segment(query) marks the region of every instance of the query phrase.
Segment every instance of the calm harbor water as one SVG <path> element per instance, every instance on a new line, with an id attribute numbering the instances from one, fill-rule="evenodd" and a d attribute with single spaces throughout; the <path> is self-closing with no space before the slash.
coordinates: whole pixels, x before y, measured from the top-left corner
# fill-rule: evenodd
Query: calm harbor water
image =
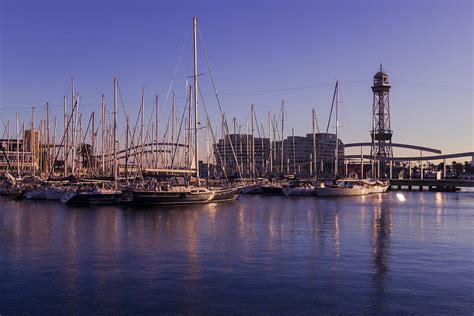
<path id="1" fill-rule="evenodd" d="M 0 201 L 0 314 L 35 313 L 175 313 L 226 314 L 337 313 L 405 313 L 472 314 L 474 310 L 474 192 L 446 193 L 395 191 L 381 195 L 339 198 L 299 198 L 243 196 L 236 202 L 172 208 L 70 207 L 54 202 Z"/>

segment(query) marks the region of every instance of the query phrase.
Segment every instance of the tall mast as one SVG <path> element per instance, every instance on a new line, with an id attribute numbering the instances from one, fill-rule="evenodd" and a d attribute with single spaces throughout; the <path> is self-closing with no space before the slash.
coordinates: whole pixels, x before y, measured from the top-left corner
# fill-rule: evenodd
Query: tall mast
<path id="1" fill-rule="evenodd" d="M 226 168 L 227 164 L 226 159 L 226 153 L 227 149 L 226 146 L 226 142 L 225 123 L 225 113 L 223 113 L 222 118 L 221 127 L 223 143 L 223 165 L 222 170 L 226 175 Z"/>
<path id="2" fill-rule="evenodd" d="M 63 165 L 64 171 L 64 177 L 68 176 L 67 175 L 67 167 L 68 169 L 67 159 L 68 137 L 69 132 L 68 131 L 67 125 L 66 125 L 68 120 L 67 115 L 67 98 L 68 97 L 64 96 L 63 101 L 63 131 L 64 135 L 65 143 L 63 147 L 63 161 L 64 167 Z"/>
<path id="3" fill-rule="evenodd" d="M 206 185 L 209 186 L 209 179 L 210 173 L 209 175 L 210 157 L 210 139 L 209 135 L 210 131 L 210 128 L 209 119 L 206 128 L 206 166 L 207 164 L 206 173 Z"/>
<path id="4" fill-rule="evenodd" d="M 260 140 L 261 160 L 261 168 L 262 176 L 263 176 L 265 168 L 265 164 L 264 149 L 264 144 L 263 140 L 265 137 L 264 128 L 262 123 L 261 126 L 262 133 L 263 134 L 259 135 Z"/>
<path id="5" fill-rule="evenodd" d="M 19 115 L 17 111 L 16 116 L 16 154 L 17 170 L 17 174 L 18 178 L 20 175 L 20 171 L 19 154 L 19 134 L 18 129 L 19 119 Z"/>
<path id="6" fill-rule="evenodd" d="M 255 177 L 255 148 L 254 129 L 254 106 L 252 103 L 251 108 L 251 150 L 252 168 L 252 181 Z"/>
<path id="7" fill-rule="evenodd" d="M 145 139 L 144 132 L 144 87 L 142 87 L 141 102 L 141 122 L 140 141 L 141 150 L 140 157 L 141 168 L 143 171 L 144 167 L 144 137 Z"/>
<path id="8" fill-rule="evenodd" d="M 113 142 L 114 162 L 114 189 L 117 190 L 117 176 L 118 172 L 117 165 L 117 150 L 116 146 L 117 138 L 117 78 L 114 78 L 114 112 L 113 133 Z"/>
<path id="9" fill-rule="evenodd" d="M 156 141 L 155 148 L 155 168 L 158 168 L 158 147 L 159 129 L 159 120 L 158 122 L 159 113 L 158 115 L 159 109 L 159 99 L 158 95 L 156 95 L 155 100 L 155 143 Z"/>
<path id="10" fill-rule="evenodd" d="M 10 122 L 11 121 L 7 120 L 7 127 L 6 125 L 7 131 L 7 140 L 8 140 L 6 145 L 7 157 L 7 161 L 9 161 L 9 157 L 11 148 L 10 138 L 11 140 L 10 133 Z M 10 164 L 11 163 L 7 162 L 7 172 L 10 172 Z"/>
<path id="11" fill-rule="evenodd" d="M 50 156 L 50 127 L 49 108 L 49 104 L 50 103 L 46 102 L 46 141 L 47 145 L 46 152 L 46 164 L 45 162 L 46 169 L 46 173 L 49 174 Z"/>
<path id="12" fill-rule="evenodd" d="M 91 150 L 92 152 L 88 154 L 90 154 L 92 158 L 95 157 L 95 112 L 92 112 L 92 114 L 91 121 L 92 119 L 91 141 L 92 148 Z M 91 170 L 91 172 L 95 173 L 95 163 L 92 163 L 92 159 L 88 159 Z"/>
<path id="13" fill-rule="evenodd" d="M 35 107 L 32 107 L 32 131 L 30 134 L 30 141 L 31 155 L 32 159 L 31 160 L 31 165 L 33 177 L 35 174 L 36 153 L 35 146 L 36 140 L 35 129 Z"/>
<path id="14" fill-rule="evenodd" d="M 317 154 L 316 142 L 315 123 L 315 109 L 313 109 L 312 112 L 312 133 L 313 151 L 313 155 L 312 160 L 313 158 L 313 175 L 315 176 L 317 173 L 317 169 L 316 152 Z"/>
<path id="15" fill-rule="evenodd" d="M 336 125 L 336 138 L 335 157 L 335 175 L 337 178 L 338 174 L 338 127 L 339 123 L 338 112 L 339 98 L 339 94 L 338 79 L 336 82 Z"/>
<path id="16" fill-rule="evenodd" d="M 22 127 L 23 139 L 24 139 L 22 149 L 22 157 L 21 162 L 22 160 L 22 166 L 21 170 L 24 171 L 25 159 L 25 124 L 24 119 L 22 123 Z"/>
<path id="17" fill-rule="evenodd" d="M 78 143 L 79 153 L 79 173 L 81 176 L 83 169 L 83 153 L 82 153 L 84 148 L 83 147 L 83 117 L 82 113 L 80 114 L 79 115 L 79 139 Z"/>
<path id="18" fill-rule="evenodd" d="M 57 125 L 57 118 L 58 117 L 54 116 L 54 123 L 53 136 L 52 140 L 53 146 L 52 145 L 53 150 L 53 154 L 55 154 L 56 143 L 57 137 L 56 133 Z M 53 169 L 54 169 L 54 165 L 54 161 L 50 161 L 49 163 L 50 169 Z M 54 172 L 54 170 L 53 170 L 53 174 Z"/>
<path id="19" fill-rule="evenodd" d="M 246 117 L 246 176 L 248 177 L 250 173 L 250 152 L 249 135 L 249 130 L 248 121 L 248 117 Z"/>
<path id="20" fill-rule="evenodd" d="M 271 127 L 272 123 L 271 112 L 268 112 L 268 127 L 269 145 L 269 174 L 272 175 L 273 171 L 273 163 L 272 146 Z"/>
<path id="21" fill-rule="evenodd" d="M 199 175 L 198 144 L 198 77 L 197 54 L 197 19 L 195 16 L 193 19 L 193 29 L 194 63 L 194 90 L 195 116 L 194 127 L 195 133 L 195 137 L 194 141 L 195 145 L 194 152 L 195 150 L 195 154 L 194 161 L 195 159 L 196 176 L 199 185 Z"/>
<path id="22" fill-rule="evenodd" d="M 242 173 L 244 172 L 243 167 L 243 151 L 242 142 L 241 129 L 241 125 L 239 124 L 238 135 L 240 151 L 240 167 L 242 171 Z M 242 174 L 239 176 L 242 177 Z"/>
<path id="23" fill-rule="evenodd" d="M 186 168 L 192 169 L 190 168 L 191 164 L 191 150 L 190 152 L 191 144 L 191 119 L 192 99 L 192 87 L 193 86 L 189 85 L 188 102 L 188 117 L 187 136 L 187 155 Z"/>
<path id="24" fill-rule="evenodd" d="M 71 106 L 72 124 L 72 142 L 71 140 L 72 146 L 72 174 L 74 177 L 75 173 L 75 165 L 76 145 L 76 127 L 77 111 L 77 107 L 76 110 L 74 105 L 75 101 L 75 80 L 73 76 L 71 79 L 72 88 L 71 97 Z"/>
<path id="25" fill-rule="evenodd" d="M 129 144 L 129 117 L 130 116 L 126 115 L 126 128 L 125 143 L 126 141 L 125 150 L 125 166 L 126 182 L 128 186 L 128 180 L 129 172 L 128 168 L 129 150 L 128 152 Z"/>
<path id="26" fill-rule="evenodd" d="M 293 174 L 296 174 L 296 156 L 295 147 L 295 143 L 294 128 L 292 128 L 292 143 L 293 151 L 292 149 L 293 153 Z"/>
<path id="27" fill-rule="evenodd" d="M 282 98 L 281 110 L 282 116 L 281 125 L 281 133 L 282 131 L 281 138 L 281 174 L 285 173 L 284 172 L 284 133 L 284 101 Z"/>
<path id="28" fill-rule="evenodd" d="M 171 150 L 172 156 L 174 159 L 175 141 L 175 115 L 176 117 L 175 110 L 175 92 L 173 89 L 172 94 L 172 113 L 171 118 L 172 116 L 171 123 Z M 173 160 L 173 164 L 174 166 L 174 162 Z M 172 166 L 171 166 L 172 168 L 174 167 Z"/>
<path id="29" fill-rule="evenodd" d="M 106 135 L 106 110 L 105 97 L 102 93 L 102 99 L 101 97 L 102 105 L 102 126 L 101 145 L 102 167 L 102 175 L 105 175 L 105 163 Z"/>

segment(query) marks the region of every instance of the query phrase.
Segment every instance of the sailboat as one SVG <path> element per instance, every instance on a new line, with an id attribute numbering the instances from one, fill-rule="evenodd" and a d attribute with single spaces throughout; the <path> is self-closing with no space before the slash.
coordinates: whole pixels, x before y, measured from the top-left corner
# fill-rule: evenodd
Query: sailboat
<path id="1" fill-rule="evenodd" d="M 116 143 L 117 133 L 117 86 L 118 88 L 117 78 L 114 78 L 114 114 L 113 135 L 114 139 L 113 143 L 114 161 L 113 167 L 114 171 L 114 187 L 112 188 L 108 186 L 106 182 L 101 182 L 102 186 L 86 186 L 86 188 L 80 188 L 76 191 L 67 192 L 61 196 L 61 202 L 67 204 L 90 204 L 113 205 L 122 203 L 124 200 L 121 189 L 119 191 L 117 182 L 118 174 L 118 163 Z"/>
<path id="2" fill-rule="evenodd" d="M 337 179 L 338 175 L 338 142 L 339 144 L 338 135 L 338 126 L 339 122 L 338 118 L 339 90 L 339 83 L 340 82 L 336 81 L 335 92 L 334 94 L 336 107 L 336 137 L 335 160 L 335 171 L 334 175 L 336 179 L 332 184 L 328 184 L 323 182 L 319 184 L 316 188 L 316 194 L 319 196 L 358 196 L 370 194 L 368 189 L 366 185 L 356 181 L 350 181 L 353 179 Z"/>
<path id="3" fill-rule="evenodd" d="M 318 196 L 357 196 L 365 195 L 369 194 L 369 190 L 364 186 L 350 181 L 339 180 L 334 184 L 329 185 L 322 183 L 316 188 L 316 192 Z"/>
<path id="4" fill-rule="evenodd" d="M 42 187 L 34 188 L 25 192 L 25 195 L 26 199 L 31 200 L 60 200 L 63 195 L 66 191 L 67 190 L 63 187 L 57 186 L 44 186 Z"/>
<path id="5" fill-rule="evenodd" d="M 101 187 L 103 188 L 96 187 L 88 189 L 82 189 L 75 192 L 67 192 L 62 195 L 61 200 L 62 203 L 72 205 L 96 204 L 105 205 L 113 205 L 117 204 L 122 203 L 122 192 L 119 190 L 115 190 L 111 188 Z"/>
<path id="6" fill-rule="evenodd" d="M 131 200 L 131 205 L 168 205 L 191 204 L 195 204 L 226 201 L 235 200 L 240 192 L 240 188 L 223 188 L 211 189 L 200 185 L 199 174 L 198 147 L 198 81 L 197 58 L 197 18 L 193 17 L 193 24 L 194 70 L 194 84 L 193 88 L 194 102 L 194 162 L 195 170 L 175 170 L 171 169 L 159 170 L 151 170 L 160 173 L 168 174 L 179 173 L 195 173 L 197 185 L 193 186 L 188 185 L 180 186 L 161 185 L 150 188 L 135 188 L 124 192 L 125 196 Z"/>
<path id="7" fill-rule="evenodd" d="M 161 187 L 157 189 L 137 188 L 129 191 L 125 191 L 124 195 L 131 200 L 131 204 L 136 205 L 166 205 L 189 204 L 198 204 L 210 202 L 214 196 L 214 192 L 204 187 L 196 187 L 190 186 L 186 187 L 182 186 L 170 186 L 165 188 Z"/>

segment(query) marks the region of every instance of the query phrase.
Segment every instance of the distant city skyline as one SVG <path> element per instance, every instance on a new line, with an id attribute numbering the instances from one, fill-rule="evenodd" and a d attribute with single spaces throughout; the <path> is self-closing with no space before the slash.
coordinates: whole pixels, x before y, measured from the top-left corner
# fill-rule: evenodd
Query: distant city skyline
<path id="1" fill-rule="evenodd" d="M 151 113 L 155 93 L 164 101 L 178 63 L 173 87 L 177 95 L 177 106 L 183 108 L 187 81 L 192 73 L 192 17 L 197 16 L 223 107 L 230 124 L 234 116 L 243 129 L 250 110 L 250 104 L 254 104 L 259 122 L 266 130 L 268 111 L 277 115 L 283 98 L 287 109 L 286 136 L 294 127 L 296 136 L 311 132 L 311 109 L 316 108 L 321 131 L 325 132 L 335 81 L 340 79 L 340 138 L 346 143 L 370 140 L 372 95 L 372 78 L 381 63 L 389 76 L 391 84 L 391 119 L 394 132 L 393 142 L 422 145 L 441 149 L 445 153 L 473 151 L 473 15 L 473 5 L 471 1 L 306 1 L 195 1 L 162 2 L 144 1 L 21 1 L 2 0 L 0 4 L 0 102 L 1 134 L 7 119 L 14 123 L 15 113 L 20 112 L 20 119 L 29 120 L 32 105 L 41 116 L 45 102 L 49 102 L 53 113 L 61 117 L 63 95 L 70 96 L 70 77 L 75 76 L 83 110 L 100 112 L 100 94 L 105 93 L 110 110 L 114 75 L 118 77 L 125 108 L 133 121 L 138 111 L 141 89 L 145 87 L 147 114 Z M 199 50 L 199 72 L 206 105 L 211 109 L 214 125 L 221 126 L 204 54 Z M 161 121 L 166 123 L 170 106 L 169 101 L 162 113 Z M 333 123 L 329 132 L 335 131 Z"/>

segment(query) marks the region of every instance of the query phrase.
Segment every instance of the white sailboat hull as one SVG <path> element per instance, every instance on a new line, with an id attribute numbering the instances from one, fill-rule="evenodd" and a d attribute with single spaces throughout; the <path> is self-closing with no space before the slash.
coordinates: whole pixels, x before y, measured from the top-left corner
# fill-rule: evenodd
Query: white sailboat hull
<path id="1" fill-rule="evenodd" d="M 320 187 L 315 189 L 318 196 L 361 196 L 369 194 L 369 190 L 365 188 L 361 188 L 355 187 L 351 188 L 341 187 Z"/>

